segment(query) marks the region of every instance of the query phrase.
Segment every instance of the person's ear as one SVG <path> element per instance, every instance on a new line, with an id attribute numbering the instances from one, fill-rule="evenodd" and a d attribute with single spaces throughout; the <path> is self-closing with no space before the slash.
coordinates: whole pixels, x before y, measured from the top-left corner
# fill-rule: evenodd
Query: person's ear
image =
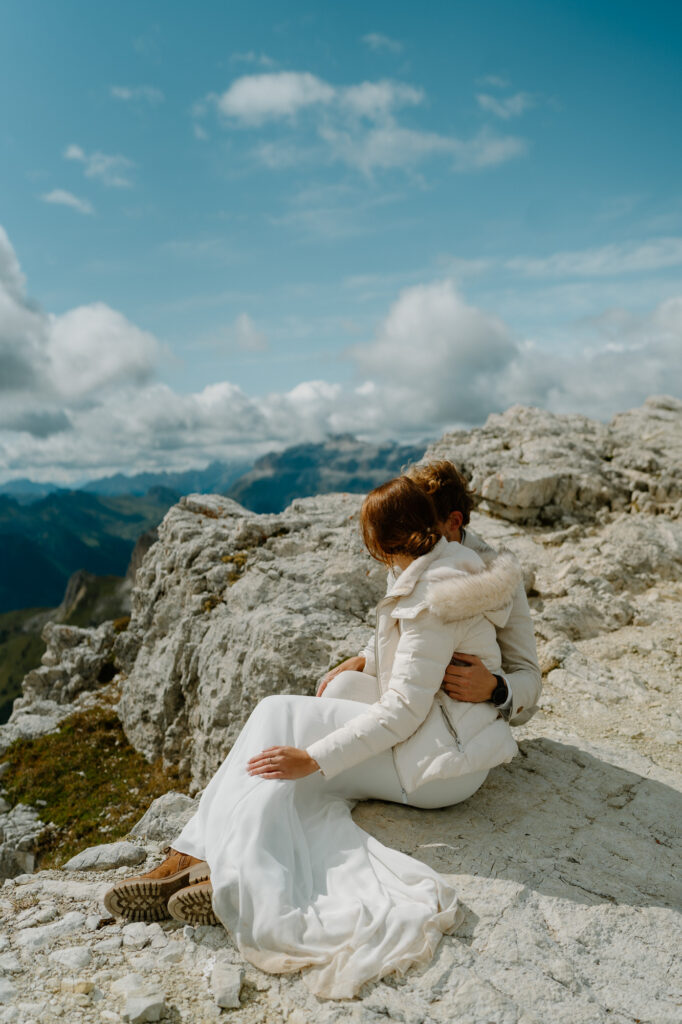
<path id="1" fill-rule="evenodd" d="M 447 525 L 449 533 L 454 533 L 461 530 L 463 523 L 463 515 L 461 511 L 453 510 L 449 515 L 447 521 Z"/>

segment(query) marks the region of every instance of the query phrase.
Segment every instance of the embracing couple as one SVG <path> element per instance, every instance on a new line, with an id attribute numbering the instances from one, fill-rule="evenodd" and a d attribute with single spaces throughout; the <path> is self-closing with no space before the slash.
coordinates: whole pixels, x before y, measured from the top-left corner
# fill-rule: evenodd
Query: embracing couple
<path id="1" fill-rule="evenodd" d="M 467 483 L 450 461 L 421 464 L 370 492 L 361 506 L 362 535 L 369 554 L 388 567 L 387 593 L 378 606 L 375 635 L 365 650 L 328 673 L 314 696 L 278 695 L 265 698 L 255 708 L 226 759 L 204 790 L 197 811 L 175 841 L 165 862 L 151 872 L 118 882 L 104 897 L 110 912 L 133 921 L 172 917 L 190 924 L 223 923 L 245 958 L 264 971 L 283 973 L 305 969 L 304 980 L 319 997 L 351 998 L 364 983 L 430 960 L 443 934 L 456 927 L 461 912 L 452 882 L 416 859 L 385 846 L 354 824 L 350 812 L 358 800 L 380 799 L 422 808 L 443 808 L 471 798 L 494 766 L 512 759 L 517 749 L 509 724 L 523 724 L 535 712 L 541 684 L 531 620 L 518 563 L 509 553 L 497 553 L 467 528 L 472 502 Z"/>

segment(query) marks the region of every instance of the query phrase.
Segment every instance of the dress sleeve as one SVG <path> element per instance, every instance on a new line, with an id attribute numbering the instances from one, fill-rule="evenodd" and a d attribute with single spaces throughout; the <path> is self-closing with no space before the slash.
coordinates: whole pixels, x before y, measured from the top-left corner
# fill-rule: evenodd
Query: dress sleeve
<path id="1" fill-rule="evenodd" d="M 445 669 L 468 625 L 467 620 L 447 624 L 430 612 L 422 612 L 415 619 L 400 619 L 401 634 L 394 658 L 392 673 L 388 688 L 379 701 L 369 706 L 354 718 L 307 748 L 308 754 L 316 760 L 323 774 L 329 778 L 403 741 L 415 731 L 426 718 L 444 676 Z"/>

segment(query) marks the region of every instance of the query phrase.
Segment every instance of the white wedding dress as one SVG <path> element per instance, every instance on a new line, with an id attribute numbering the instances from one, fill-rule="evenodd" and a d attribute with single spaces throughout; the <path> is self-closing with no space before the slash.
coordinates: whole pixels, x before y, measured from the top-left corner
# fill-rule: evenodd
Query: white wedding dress
<path id="1" fill-rule="evenodd" d="M 359 799 L 374 798 L 401 801 L 401 792 L 390 749 L 328 781 L 318 772 L 297 781 L 268 780 L 248 775 L 246 761 L 271 745 L 287 745 L 304 748 L 360 713 L 357 693 L 354 700 L 282 695 L 265 698 L 255 708 L 225 761 L 203 792 L 197 812 L 173 843 L 173 849 L 207 860 L 211 871 L 214 911 L 234 939 L 243 957 L 266 972 L 281 973 L 305 969 L 303 979 L 316 995 L 328 998 L 351 998 L 364 983 L 430 960 L 442 937 L 460 921 L 457 894 L 445 878 L 420 861 L 381 844 L 354 823 L 350 810 Z M 466 798 L 480 786 L 487 772 L 456 779 L 429 782 L 410 796 L 411 805 L 424 807 L 444 806 Z"/>

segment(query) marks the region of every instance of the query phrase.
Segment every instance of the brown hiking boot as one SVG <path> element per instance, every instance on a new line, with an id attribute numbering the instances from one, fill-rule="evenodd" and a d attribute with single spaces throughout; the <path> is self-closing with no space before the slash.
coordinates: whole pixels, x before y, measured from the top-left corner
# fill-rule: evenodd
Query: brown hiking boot
<path id="1" fill-rule="evenodd" d="M 202 925 L 217 925 L 221 923 L 213 911 L 212 898 L 213 892 L 210 880 L 193 883 L 175 892 L 168 902 L 168 911 L 173 919 L 195 926 Z"/>
<path id="2" fill-rule="evenodd" d="M 124 918 L 129 921 L 156 921 L 170 918 L 167 904 L 169 899 L 177 890 L 196 882 L 204 881 L 210 878 L 210 870 L 206 862 L 169 848 L 167 857 L 159 866 L 147 873 L 127 878 L 115 884 L 105 895 L 103 899 L 104 905 L 112 915 Z"/>

